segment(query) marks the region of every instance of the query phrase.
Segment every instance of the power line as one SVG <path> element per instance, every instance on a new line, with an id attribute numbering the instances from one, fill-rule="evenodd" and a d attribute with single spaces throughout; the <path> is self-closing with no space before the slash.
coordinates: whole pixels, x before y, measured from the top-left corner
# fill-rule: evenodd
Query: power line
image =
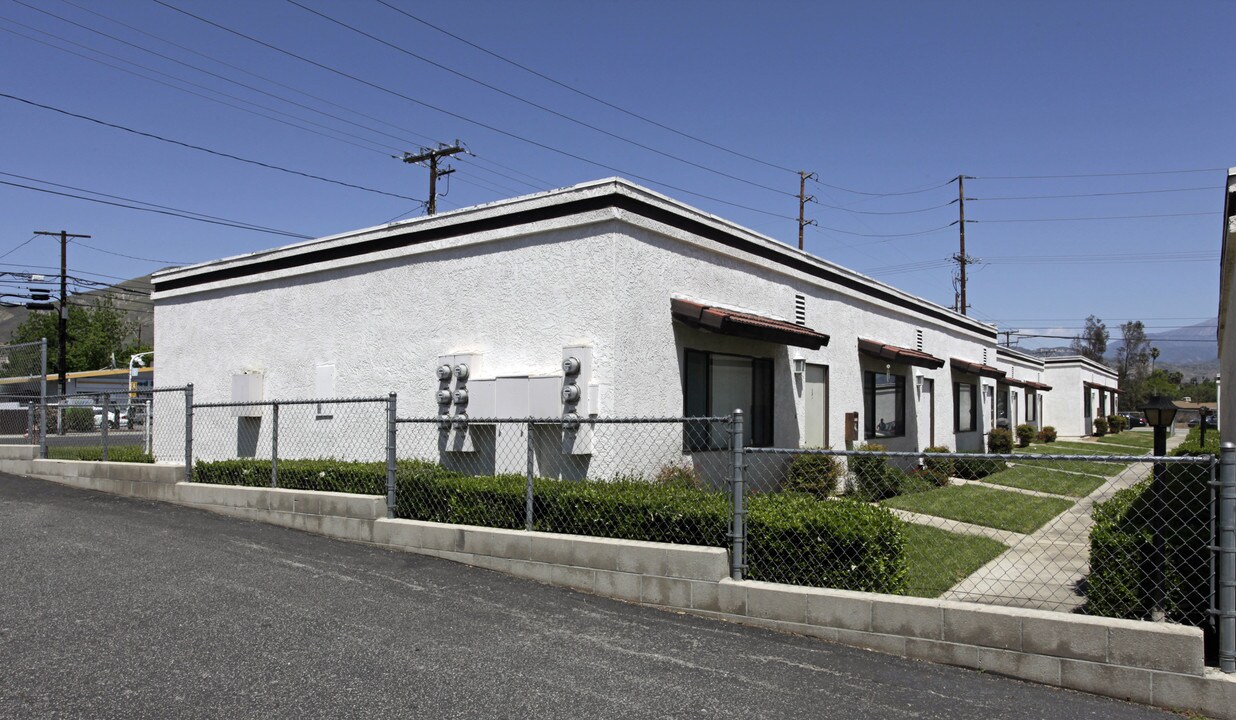
<path id="1" fill-rule="evenodd" d="M 977 201 L 1004 201 L 1075 198 L 1157 194 L 1202 191 L 1215 192 L 1216 187 L 1196 187 L 1194 188 L 1179 188 L 1148 190 L 1066 194 L 1050 195 L 1010 196 L 999 196 L 972 198 Z"/>
<path id="2" fill-rule="evenodd" d="M 958 224 L 956 220 L 945 225 L 925 230 L 902 233 L 889 233 L 885 234 L 875 233 L 863 233 L 850 231 L 824 226 L 818 226 L 818 230 L 824 230 L 849 235 L 862 237 L 885 238 L 894 238 L 915 236 L 928 234 L 948 229 Z"/>
<path id="3" fill-rule="evenodd" d="M 1023 180 L 1046 179 L 1088 178 L 1111 177 L 1147 176 L 1218 172 L 1226 172 L 1228 168 L 1200 168 L 1198 169 L 1187 169 L 1152 171 L 1142 171 L 1103 173 L 1065 174 L 1043 175 L 1003 176 L 980 176 L 976 179 L 991 180 Z"/>
<path id="4" fill-rule="evenodd" d="M 842 206 L 816 202 L 823 207 L 850 213 L 866 215 L 901 215 L 921 213 L 943 208 L 949 207 L 957 203 L 955 200 L 949 202 L 928 207 L 911 210 L 899 211 L 871 211 L 857 210 Z"/>
<path id="5" fill-rule="evenodd" d="M 1011 219 L 980 219 L 966 220 L 970 223 L 1013 223 L 1032 222 L 1097 221 L 1133 219 L 1165 218 L 1172 217 L 1209 216 L 1218 214 L 1217 211 L 1156 214 L 1136 215 L 1112 216 L 1075 217 L 1063 218 L 1033 218 Z"/>
<path id="6" fill-rule="evenodd" d="M 99 248 L 75 240 L 74 244 L 94 251 L 120 257 L 159 264 L 182 265 L 188 264 L 180 261 L 155 259 L 129 255 Z"/>
<path id="7" fill-rule="evenodd" d="M 157 4 L 254 43 L 353 81 L 476 126 L 542 149 L 592 165 L 679 192 L 741 209 L 787 220 L 796 220 L 792 217 L 733 202 L 663 182 L 604 163 L 540 142 L 415 98 L 279 47 L 172 5 L 164 0 L 152 0 Z"/>
<path id="8" fill-rule="evenodd" d="M 865 196 L 878 197 L 885 197 L 900 196 L 918 194 L 945 187 L 957 181 L 955 177 L 944 182 L 926 187 L 913 190 L 893 192 L 872 192 L 857 190 L 823 182 L 817 179 L 815 182 L 823 186 L 837 190 Z"/>
<path id="9" fill-rule="evenodd" d="M 151 207 L 170 211 L 187 213 L 209 220 L 216 220 L 222 222 L 237 222 L 222 217 L 199 213 L 194 213 L 167 206 L 136 200 L 130 198 L 43 180 L 27 176 L 0 171 L 0 175 L 29 181 L 60 188 L 76 191 L 127 202 L 134 202 Z M 252 229 L 277 233 L 282 232 L 273 228 L 247 223 L 241 223 Z"/>
<path id="10" fill-rule="evenodd" d="M 31 238 L 21 243 L 2 255 L 0 255 L 0 259 L 8 256 L 19 250 L 27 245 L 37 239 L 38 235 L 31 235 Z"/>
<path id="11" fill-rule="evenodd" d="M 67 197 L 112 206 L 181 218 L 211 224 L 302 239 L 313 239 L 313 236 L 286 231 L 261 229 L 238 222 L 226 222 L 201 218 L 189 213 L 191 211 L 180 211 L 176 212 L 151 208 L 147 208 L 77 195 L 0 180 L 0 184 L 59 196 Z"/>
<path id="12" fill-rule="evenodd" d="M 597 126 L 530 100 L 428 58 L 399 45 L 392 43 L 329 15 L 304 5 L 296 0 L 284 0 L 290 4 L 396 51 L 421 61 L 519 102 L 609 137 L 678 162 L 730 179 L 785 196 L 796 197 L 793 193 L 731 174 L 664 151 Z"/>
<path id="13" fill-rule="evenodd" d="M 336 180 L 243 157 L 139 130 L 36 102 L 6 93 L 0 92 L 0 97 L 9 99 L 29 105 L 125 132 L 217 156 L 282 172 L 354 189 L 406 200 L 418 200 L 412 197 L 375 189 L 343 181 Z"/>
<path id="14" fill-rule="evenodd" d="M 680 136 L 741 158 L 772 168 L 791 173 L 798 171 L 757 157 L 751 156 L 682 131 L 615 104 L 549 76 L 468 40 L 401 9 L 383 0 L 374 0 L 400 14 L 504 62 L 558 86 L 594 101 L 612 109 Z"/>

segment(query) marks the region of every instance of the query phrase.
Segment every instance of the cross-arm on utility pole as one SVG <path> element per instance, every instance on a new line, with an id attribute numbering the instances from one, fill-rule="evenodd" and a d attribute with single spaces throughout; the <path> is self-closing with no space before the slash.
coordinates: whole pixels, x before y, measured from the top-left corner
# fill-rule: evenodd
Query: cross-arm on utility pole
<path id="1" fill-rule="evenodd" d="M 953 260 L 959 265 L 959 297 L 956 302 L 956 310 L 965 316 L 969 307 L 967 300 L 967 265 L 976 263 L 978 259 L 967 255 L 965 243 L 965 231 L 966 223 L 964 209 L 964 204 L 967 199 L 964 192 L 964 180 L 974 178 L 958 174 L 957 179 L 959 190 L 958 200 L 959 206 L 959 236 L 960 244 L 959 253 L 954 255 Z"/>
<path id="2" fill-rule="evenodd" d="M 450 146 L 440 143 L 437 148 L 422 148 L 420 154 L 405 153 L 402 159 L 406 163 L 421 163 L 428 162 L 430 171 L 429 178 L 429 198 L 427 204 L 427 214 L 431 215 L 436 213 L 437 185 L 437 179 L 455 172 L 452 168 L 439 169 L 439 159 L 467 151 L 457 139 L 454 144 Z"/>

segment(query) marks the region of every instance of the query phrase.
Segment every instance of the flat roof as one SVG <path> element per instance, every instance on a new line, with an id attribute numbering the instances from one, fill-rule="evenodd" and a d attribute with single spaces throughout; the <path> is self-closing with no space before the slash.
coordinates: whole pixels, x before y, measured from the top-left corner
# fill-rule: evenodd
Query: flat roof
<path id="1" fill-rule="evenodd" d="M 638 217 L 690 233 L 803 274 L 818 283 L 831 283 L 870 299 L 878 300 L 995 340 L 995 327 L 805 252 L 621 178 L 608 178 L 568 187 L 354 231 L 252 253 L 155 272 L 153 279 L 155 301 L 174 292 L 281 271 L 312 272 L 329 268 L 374 254 L 374 260 L 389 259 L 395 251 L 433 241 L 452 240 L 533 223 L 592 213 L 602 213 L 589 222 Z"/>
<path id="2" fill-rule="evenodd" d="M 1088 365 L 1092 369 L 1101 372 L 1113 375 L 1117 375 L 1116 370 L 1110 367 L 1086 357 L 1079 355 L 1067 356 L 1042 358 L 1045 366 L 1052 365 L 1065 365 L 1069 364 Z"/>

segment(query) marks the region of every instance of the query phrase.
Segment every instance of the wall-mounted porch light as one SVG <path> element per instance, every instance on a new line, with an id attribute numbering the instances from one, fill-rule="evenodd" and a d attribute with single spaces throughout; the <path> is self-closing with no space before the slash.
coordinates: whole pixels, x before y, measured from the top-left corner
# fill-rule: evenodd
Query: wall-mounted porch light
<path id="1" fill-rule="evenodd" d="M 804 375 L 805 373 L 806 362 L 805 358 L 795 356 L 792 360 L 793 364 L 793 371 L 795 375 Z"/>

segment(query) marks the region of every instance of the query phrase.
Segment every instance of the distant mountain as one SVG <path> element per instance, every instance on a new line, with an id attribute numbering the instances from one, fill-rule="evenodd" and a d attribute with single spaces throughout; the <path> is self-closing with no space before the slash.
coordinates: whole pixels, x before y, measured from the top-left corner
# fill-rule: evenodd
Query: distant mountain
<path id="1" fill-rule="evenodd" d="M 1161 352 L 1155 366 L 1182 367 L 1206 366 L 1213 363 L 1217 371 L 1218 357 L 1218 347 L 1216 333 L 1216 320 L 1204 320 L 1194 325 L 1166 331 L 1146 333 L 1152 345 Z M 1114 360 L 1123 343 L 1118 337 L 1119 330 L 1118 326 L 1110 329 L 1113 336 L 1108 348 L 1107 358 Z"/>
<path id="2" fill-rule="evenodd" d="M 87 299 L 91 301 L 96 297 L 103 295 L 111 295 L 117 307 L 127 312 L 129 320 L 138 324 L 138 333 L 143 343 L 153 344 L 153 315 L 151 302 L 149 296 L 152 289 L 151 274 L 129 280 L 119 281 L 114 285 L 71 295 L 72 298 Z M 24 308 L 0 308 L 0 343 L 8 342 L 15 330 L 25 321 L 30 311 Z M 52 281 L 49 274 L 49 281 L 37 284 L 57 288 L 56 284 L 60 275 L 55 276 L 56 280 Z"/>

